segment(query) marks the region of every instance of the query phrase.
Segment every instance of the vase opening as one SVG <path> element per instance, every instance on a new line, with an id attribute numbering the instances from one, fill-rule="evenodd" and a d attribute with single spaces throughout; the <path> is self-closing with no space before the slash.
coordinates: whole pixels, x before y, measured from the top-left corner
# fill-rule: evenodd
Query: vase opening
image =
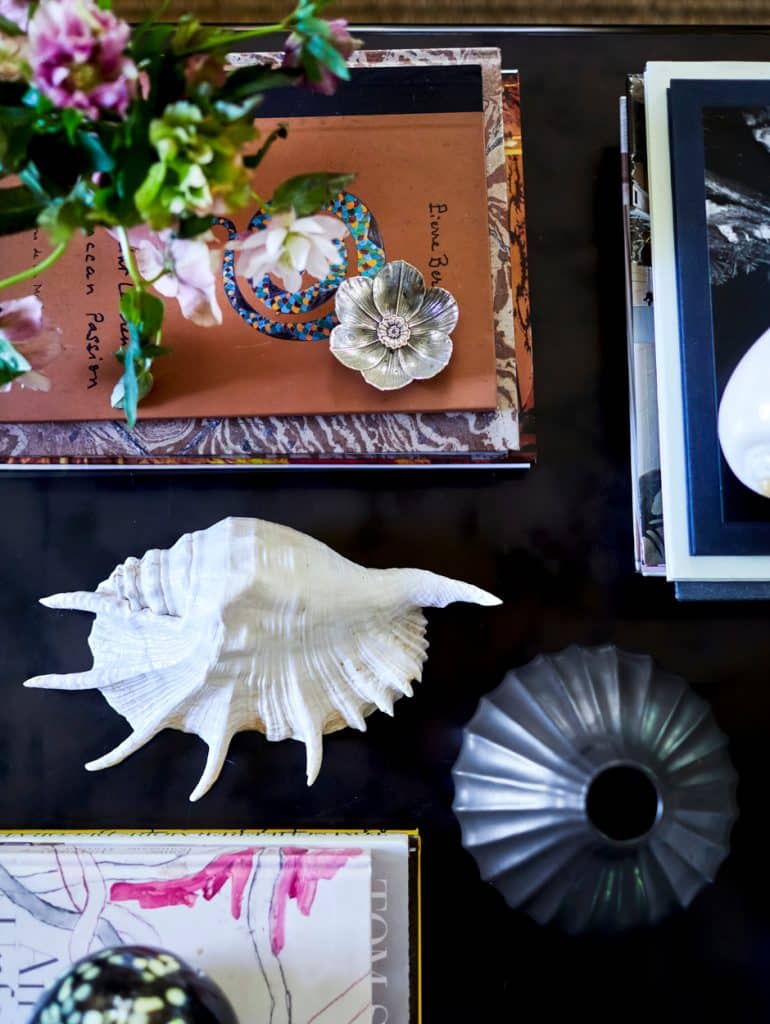
<path id="1" fill-rule="evenodd" d="M 616 842 L 627 842 L 641 839 L 648 834 L 657 821 L 661 808 L 660 795 L 654 781 L 646 770 L 634 764 L 614 764 L 599 771 L 591 782 L 586 795 L 586 813 L 593 826 L 607 838 Z"/>

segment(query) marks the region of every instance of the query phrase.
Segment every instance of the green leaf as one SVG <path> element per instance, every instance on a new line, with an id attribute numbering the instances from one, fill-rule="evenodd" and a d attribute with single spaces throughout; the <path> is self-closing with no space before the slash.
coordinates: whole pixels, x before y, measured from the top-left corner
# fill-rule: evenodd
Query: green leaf
<path id="1" fill-rule="evenodd" d="M 195 49 L 198 41 L 204 42 L 211 31 L 202 29 L 199 20 L 189 13 L 180 18 L 173 35 L 171 42 L 171 50 L 177 54 L 184 50 Z"/>
<path id="2" fill-rule="evenodd" d="M 164 308 L 162 301 L 144 290 L 134 288 L 122 294 L 120 302 L 120 311 L 129 326 L 129 342 L 125 349 L 117 354 L 124 366 L 123 377 L 114 390 L 111 400 L 113 407 L 123 408 L 129 428 L 133 430 L 136 420 L 138 403 L 151 389 L 153 380 L 150 368 L 154 357 L 163 353 L 158 343 L 163 320 Z"/>
<path id="3" fill-rule="evenodd" d="M 348 80 L 350 76 L 346 61 L 330 42 L 318 36 L 314 36 L 307 43 L 304 49 L 315 57 L 320 63 L 326 67 L 337 77 L 344 80 Z"/>
<path id="4" fill-rule="evenodd" d="M 36 164 L 30 161 L 19 173 L 19 178 L 29 189 L 38 200 L 40 204 L 45 205 L 53 198 L 43 185 L 41 180 L 39 171 Z"/>
<path id="5" fill-rule="evenodd" d="M 137 63 L 143 62 L 165 54 L 170 50 L 171 40 L 175 29 L 174 25 L 162 24 L 150 24 L 143 32 L 136 31 L 131 42 L 130 51 Z"/>
<path id="6" fill-rule="evenodd" d="M 133 325 L 145 343 L 152 343 L 161 328 L 164 314 L 164 306 L 162 301 L 155 296 L 146 291 L 133 288 L 123 293 L 120 302 L 120 311 L 130 327 Z"/>
<path id="7" fill-rule="evenodd" d="M 247 98 L 255 93 L 259 93 L 274 88 L 291 85 L 301 74 L 301 69 L 283 70 L 271 69 L 258 65 L 238 68 L 229 74 L 225 84 L 219 92 L 222 97 L 231 100 Z"/>
<path id="8" fill-rule="evenodd" d="M 36 222 L 46 230 L 52 243 L 56 245 L 69 240 L 78 229 L 91 233 L 93 226 L 93 191 L 88 183 L 80 180 L 67 196 L 56 198 L 41 210 Z"/>
<path id="9" fill-rule="evenodd" d="M 147 32 L 154 27 L 156 22 L 160 20 L 170 4 L 170 0 L 162 0 L 154 12 L 150 13 L 133 31 L 130 46 L 131 51 L 135 56 L 137 52 L 136 46 L 140 43 Z"/>
<path id="10" fill-rule="evenodd" d="M 113 170 L 115 166 L 115 161 L 111 154 L 106 150 L 97 133 L 82 131 L 77 133 L 77 140 L 84 150 L 86 150 L 91 158 L 94 170 L 104 172 L 109 172 Z"/>
<path id="11" fill-rule="evenodd" d="M 237 103 L 219 99 L 214 102 L 213 106 L 222 123 L 227 124 L 232 124 L 243 119 L 246 116 L 261 102 L 261 96 L 255 96 L 250 99 Z"/>
<path id="12" fill-rule="evenodd" d="M 356 175 L 339 172 L 319 172 L 294 177 L 282 183 L 276 190 L 272 198 L 272 208 L 279 211 L 293 208 L 297 216 L 306 216 L 314 213 L 337 196 L 339 192 L 344 191 Z"/>
<path id="13" fill-rule="evenodd" d="M 195 237 L 212 228 L 212 219 L 210 216 L 200 217 L 191 216 L 180 219 L 177 231 L 178 238 L 187 239 Z"/>
<path id="14" fill-rule="evenodd" d="M 302 67 L 307 78 L 312 83 L 317 83 L 321 81 L 323 76 L 323 65 L 311 54 L 305 49 L 302 56 Z"/>
<path id="15" fill-rule="evenodd" d="M 24 34 L 24 30 L 13 21 L 5 16 L 0 15 L 0 32 L 10 37 L 16 37 Z"/>
<path id="16" fill-rule="evenodd" d="M 99 9 L 104 10 L 111 10 L 112 5 L 110 0 L 96 0 L 96 3 Z"/>
<path id="17" fill-rule="evenodd" d="M 25 106 L 12 106 L 0 105 L 0 172 L 5 173 L 17 173 L 26 160 L 30 142 L 33 136 L 36 117 L 35 113 Z"/>
<path id="18" fill-rule="evenodd" d="M 61 120 L 64 127 L 67 138 L 71 145 L 74 145 L 76 141 L 76 135 L 77 129 L 83 119 L 82 113 L 78 110 L 74 108 L 64 108 L 61 112 Z"/>
<path id="19" fill-rule="evenodd" d="M 151 392 L 154 380 L 149 368 L 142 368 L 138 373 L 134 370 L 133 377 L 135 381 L 136 393 L 131 416 L 129 410 L 129 404 L 126 398 L 126 374 L 121 377 L 113 389 L 111 397 L 111 406 L 125 411 L 129 428 L 133 429 L 136 421 L 137 405 Z M 135 365 L 132 359 L 132 365 Z"/>
<path id="20" fill-rule="evenodd" d="M 237 48 L 246 40 L 271 34 L 282 29 L 286 23 L 284 22 L 279 25 L 266 25 L 244 30 L 223 30 L 215 28 L 202 29 L 200 35 L 196 38 L 194 47 L 175 52 L 178 59 L 193 55 L 220 51 L 224 53 L 233 48 Z"/>
<path id="21" fill-rule="evenodd" d="M 45 204 L 37 197 L 25 185 L 0 189 L 0 235 L 5 235 L 32 229 L 36 224 L 39 215 Z"/>
<path id="22" fill-rule="evenodd" d="M 174 351 L 173 347 L 161 345 L 152 345 L 151 348 L 146 348 L 142 351 L 152 354 L 146 354 L 141 357 L 143 363 L 150 365 L 155 358 L 170 354 Z M 115 353 L 116 358 L 121 364 L 125 363 L 126 355 L 126 349 L 121 349 Z"/>
<path id="23" fill-rule="evenodd" d="M 129 328 L 129 342 L 125 350 L 117 354 L 123 356 L 124 371 L 122 376 L 113 389 L 111 396 L 111 407 L 124 410 L 129 429 L 133 429 L 136 423 L 137 409 L 139 398 L 139 383 L 136 370 L 136 366 L 141 350 L 135 330 Z"/>
<path id="24" fill-rule="evenodd" d="M 285 139 L 288 135 L 288 126 L 285 124 L 280 124 L 276 129 L 272 131 L 257 152 L 243 157 L 243 165 L 251 169 L 258 167 L 273 144 L 278 139 Z"/>
<path id="25" fill-rule="evenodd" d="M 141 212 L 150 208 L 154 202 L 163 185 L 166 175 L 166 166 L 161 162 L 157 162 L 151 165 L 142 183 L 136 191 L 134 198 L 137 209 Z"/>
<path id="26" fill-rule="evenodd" d="M 11 344 L 7 339 L 0 334 L 0 386 L 7 384 L 31 369 L 30 364 Z"/>

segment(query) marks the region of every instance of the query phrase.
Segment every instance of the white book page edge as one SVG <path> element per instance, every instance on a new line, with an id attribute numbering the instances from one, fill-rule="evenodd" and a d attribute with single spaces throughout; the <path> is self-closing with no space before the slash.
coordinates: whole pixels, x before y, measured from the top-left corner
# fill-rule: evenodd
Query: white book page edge
<path id="1" fill-rule="evenodd" d="M 680 345 L 680 331 L 675 253 L 674 217 L 671 178 L 668 111 L 668 87 L 673 79 L 748 80 L 770 79 L 770 62 L 649 62 L 645 70 L 645 97 L 651 220 L 654 320 L 656 345 L 664 532 L 668 580 L 770 580 L 770 556 L 695 556 L 690 553 Z"/>

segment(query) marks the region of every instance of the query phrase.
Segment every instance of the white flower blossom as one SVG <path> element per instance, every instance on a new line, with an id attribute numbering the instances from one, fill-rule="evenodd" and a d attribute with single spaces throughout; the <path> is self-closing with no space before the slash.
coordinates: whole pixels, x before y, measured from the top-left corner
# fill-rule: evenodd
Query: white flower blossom
<path id="1" fill-rule="evenodd" d="M 329 215 L 319 214 L 298 218 L 293 209 L 273 214 L 264 229 L 247 233 L 229 245 L 240 254 L 236 260 L 236 273 L 256 283 L 271 274 L 289 292 L 299 291 L 302 286 L 302 277 L 305 272 L 319 280 L 324 279 L 332 266 L 340 262 L 340 255 L 335 242 L 348 232 L 343 222 Z"/>

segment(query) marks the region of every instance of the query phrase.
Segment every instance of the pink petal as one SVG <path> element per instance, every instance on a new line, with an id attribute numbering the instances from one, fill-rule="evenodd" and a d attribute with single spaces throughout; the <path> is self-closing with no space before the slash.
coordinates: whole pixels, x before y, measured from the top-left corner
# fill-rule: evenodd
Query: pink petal
<path id="1" fill-rule="evenodd" d="M 342 238 L 348 230 L 341 220 L 325 214 L 318 214 L 313 216 L 298 219 L 292 226 L 292 232 L 315 236 L 319 235 L 331 240 Z"/>
<path id="2" fill-rule="evenodd" d="M 159 232 L 154 231 L 146 225 L 142 224 L 128 229 L 128 233 L 129 242 L 132 247 L 137 247 L 143 244 L 150 245 L 160 251 L 164 249 L 167 241 L 171 234 L 169 228 Z M 113 229 L 108 229 L 110 234 L 117 238 L 117 232 Z"/>
<path id="3" fill-rule="evenodd" d="M 36 371 L 32 370 L 17 378 L 14 383 L 18 383 L 24 388 L 36 391 L 48 392 L 51 387 L 51 382 L 45 375 Z"/>
<path id="4" fill-rule="evenodd" d="M 266 240 L 264 231 L 256 231 L 243 233 L 233 240 L 228 241 L 227 247 L 237 252 L 245 252 L 252 251 L 256 249 L 264 249 Z"/>
<path id="5" fill-rule="evenodd" d="M 157 280 L 153 282 L 152 287 L 160 294 L 166 297 L 173 298 L 178 297 L 180 284 L 178 280 L 172 273 L 166 273 Z"/>
<path id="6" fill-rule="evenodd" d="M 181 311 L 185 318 L 200 326 L 208 327 L 221 325 L 223 320 L 222 313 L 214 293 L 208 293 L 201 290 L 180 284 L 177 295 Z"/>
<path id="7" fill-rule="evenodd" d="M 61 334 L 61 329 L 57 327 L 45 327 L 39 334 L 28 340 L 23 340 L 17 343 L 17 349 L 34 369 L 41 369 L 53 361 L 60 353 L 62 349 Z"/>
<path id="8" fill-rule="evenodd" d="M 237 274 L 249 280 L 259 281 L 263 276 L 271 270 L 273 263 L 264 253 L 257 253 L 245 251 L 240 254 L 236 261 L 235 269 Z"/>
<path id="9" fill-rule="evenodd" d="M 142 277 L 146 280 L 151 280 L 157 277 L 164 268 L 165 263 L 162 248 L 155 246 L 150 240 L 142 243 L 135 249 L 135 255 L 137 266 Z"/>
<path id="10" fill-rule="evenodd" d="M 42 325 L 42 304 L 36 296 L 29 296 L 19 299 L 4 300 L 0 304 L 0 330 L 10 342 L 22 341 L 33 337 L 40 332 Z"/>

